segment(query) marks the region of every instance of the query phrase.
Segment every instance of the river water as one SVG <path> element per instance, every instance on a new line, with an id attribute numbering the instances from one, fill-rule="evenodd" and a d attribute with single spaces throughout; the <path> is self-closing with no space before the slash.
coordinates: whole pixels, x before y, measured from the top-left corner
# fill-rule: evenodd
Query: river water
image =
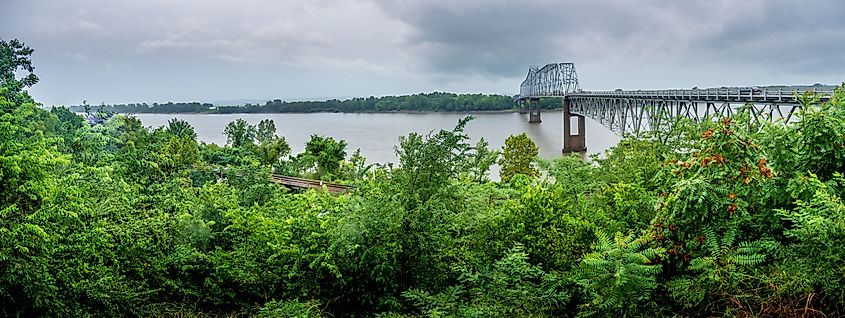
<path id="1" fill-rule="evenodd" d="M 255 125 L 265 118 L 274 120 L 278 135 L 284 136 L 295 154 L 303 151 L 305 143 L 312 134 L 324 135 L 348 141 L 347 153 L 351 155 L 355 149 L 360 149 L 362 154 L 371 162 L 385 163 L 398 161 L 394 152 L 399 137 L 414 132 L 425 134 L 433 130 L 452 129 L 460 118 L 471 115 L 476 118 L 467 125 L 465 132 L 470 136 L 473 145 L 481 136 L 494 148 L 501 148 L 508 136 L 525 132 L 538 145 L 541 158 L 551 159 L 561 156 L 562 142 L 562 111 L 548 111 L 542 114 L 542 124 L 529 124 L 527 114 L 509 113 L 479 113 L 469 114 L 447 113 L 320 113 L 298 114 L 136 114 L 145 126 L 156 127 L 164 125 L 172 118 L 178 118 L 186 121 L 194 127 L 199 141 L 224 145 L 227 137 L 221 133 L 228 123 L 238 118 L 242 118 Z M 587 118 L 586 124 L 588 153 L 602 153 L 621 139 L 603 126 Z"/>

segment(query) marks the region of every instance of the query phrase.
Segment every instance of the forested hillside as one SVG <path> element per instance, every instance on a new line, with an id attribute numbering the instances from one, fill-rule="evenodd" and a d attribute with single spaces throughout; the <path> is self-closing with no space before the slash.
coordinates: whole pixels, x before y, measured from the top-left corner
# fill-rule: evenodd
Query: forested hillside
<path id="1" fill-rule="evenodd" d="M 199 143 L 191 125 L 177 119 L 162 127 L 148 130 L 134 117 L 118 115 L 94 126 L 65 108 L 41 109 L 24 89 L 38 82 L 28 59 L 32 51 L 15 40 L 0 42 L 0 292 L 0 315 L 24 317 L 171 317 L 251 316 L 268 317 L 588 317 L 732 316 L 745 317 L 832 317 L 845 315 L 845 144 L 845 90 L 840 87 L 829 104 L 806 95 L 803 109 L 793 123 L 758 124 L 747 112 L 698 124 L 679 120 L 673 131 L 624 140 L 601 158 L 563 157 L 548 163 L 530 159 L 537 153 L 528 137 L 514 135 L 500 152 L 481 142 L 472 146 L 463 130 L 472 120 L 461 120 L 453 130 L 399 136 L 398 166 L 369 166 L 338 137 L 313 136 L 302 154 L 291 155 L 289 146 L 268 119 L 255 127 L 238 120 L 226 126 L 227 146 Z M 354 184 L 356 190 L 343 196 L 311 190 L 298 193 L 267 181 L 271 172 Z M 488 181 L 487 168 L 497 160 L 504 168 L 503 182 Z"/>

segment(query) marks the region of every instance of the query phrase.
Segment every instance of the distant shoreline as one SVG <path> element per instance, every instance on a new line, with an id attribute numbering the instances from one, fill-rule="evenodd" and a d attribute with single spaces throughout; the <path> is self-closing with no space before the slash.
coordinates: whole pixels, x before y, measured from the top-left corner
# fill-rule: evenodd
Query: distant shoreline
<path id="1" fill-rule="evenodd" d="M 517 107 L 512 96 L 489 94 L 460 94 L 441 92 L 433 92 L 410 95 L 354 98 L 344 100 L 306 101 L 285 101 L 278 99 L 270 100 L 263 104 L 246 104 L 241 106 L 227 105 L 215 105 L 210 103 L 192 102 L 143 103 L 87 105 L 71 105 L 70 109 L 77 112 L 87 109 L 91 111 L 100 110 L 107 112 L 127 114 L 155 113 L 160 114 L 220 114 L 267 113 L 271 114 L 290 113 L 302 114 L 307 113 L 397 113 L 406 114 L 421 113 L 463 113 L 472 114 L 517 112 Z M 550 100 L 541 100 L 542 108 L 549 108 L 559 107 L 561 103 Z"/>
<path id="2" fill-rule="evenodd" d="M 130 113 L 118 112 L 114 114 L 134 115 L 145 114 L 170 115 L 224 115 L 247 114 L 323 114 L 332 113 L 355 114 L 434 114 L 438 113 L 449 114 L 485 114 L 508 113 L 516 113 L 519 111 L 515 109 L 507 109 L 503 110 L 485 110 L 463 111 L 428 111 L 406 110 L 376 111 L 359 111 L 353 112 L 331 111 L 297 112 L 146 112 Z M 551 111 L 559 111 L 563 108 L 556 108 L 552 109 L 543 109 L 544 112 Z"/>

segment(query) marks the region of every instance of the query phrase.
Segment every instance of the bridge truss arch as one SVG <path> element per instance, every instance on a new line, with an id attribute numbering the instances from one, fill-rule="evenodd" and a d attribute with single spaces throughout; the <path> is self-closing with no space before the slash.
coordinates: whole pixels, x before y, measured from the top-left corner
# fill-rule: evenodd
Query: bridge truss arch
<path id="1" fill-rule="evenodd" d="M 574 63 L 551 63 L 541 67 L 530 67 L 525 80 L 521 83 L 519 95 L 515 99 L 522 111 L 527 103 L 530 123 L 540 123 L 540 97 L 563 97 L 563 153 L 586 151 L 585 127 L 584 118 L 588 117 L 605 126 L 619 136 L 636 135 L 649 131 L 671 129 L 677 119 L 686 118 L 699 123 L 708 118 L 733 116 L 740 107 L 746 107 L 756 121 L 791 120 L 796 110 L 801 109 L 801 95 L 813 95 L 823 102 L 828 101 L 834 92 L 835 86 L 814 86 L 728 87 L 701 89 L 641 90 L 631 91 L 581 91 Z M 572 118 L 577 118 L 577 124 L 570 123 Z M 570 131 L 577 126 L 577 134 Z"/>
<path id="2" fill-rule="evenodd" d="M 580 90 L 577 74 L 574 63 L 550 63 L 541 68 L 535 67 L 530 68 L 526 77 L 520 86 L 520 93 L 518 99 L 561 96 Z"/>

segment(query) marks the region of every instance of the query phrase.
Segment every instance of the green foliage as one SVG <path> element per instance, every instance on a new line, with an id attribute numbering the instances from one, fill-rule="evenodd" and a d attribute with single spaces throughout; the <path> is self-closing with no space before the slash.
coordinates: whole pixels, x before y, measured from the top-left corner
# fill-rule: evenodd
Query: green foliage
<path id="1" fill-rule="evenodd" d="M 190 168 L 199 162 L 199 149 L 196 141 L 188 136 L 171 137 L 161 150 L 157 162 L 159 167 L 166 173 L 173 173 L 179 171 L 184 171 Z"/>
<path id="2" fill-rule="evenodd" d="M 0 116 L 0 177 L 3 185 L 0 189 L 0 195 L 3 199 L 2 212 L 15 214 L 22 213 L 28 214 L 37 209 L 52 190 L 52 174 L 55 168 L 63 164 L 67 164 L 67 156 L 57 152 L 55 145 L 58 140 L 46 138 L 41 131 L 33 130 L 26 126 L 27 122 L 37 113 L 41 111 L 32 103 L 26 103 L 18 106 L 7 100 L 5 96 L 0 96 L 0 108 L 12 110 Z"/>
<path id="3" fill-rule="evenodd" d="M 441 130 L 436 134 L 430 133 L 425 137 L 416 133 L 412 133 L 399 139 L 399 145 L 395 150 L 400 162 L 400 168 L 394 174 L 394 182 L 405 192 L 408 210 L 412 210 L 415 206 L 432 198 L 437 192 L 447 190 L 450 179 L 456 177 L 464 164 L 463 159 L 471 147 L 466 142 L 468 136 L 463 131 L 467 123 L 473 119 L 471 116 L 460 120 L 452 131 Z"/>
<path id="4" fill-rule="evenodd" d="M 247 145 L 252 145 L 256 134 L 255 127 L 249 124 L 242 118 L 239 118 L 234 121 L 229 123 L 224 129 L 223 134 L 227 136 L 227 144 L 236 148 L 243 147 Z"/>
<path id="5" fill-rule="evenodd" d="M 16 39 L 8 41 L 0 39 L 0 89 L 0 95 L 3 95 L 7 101 L 13 104 L 19 104 L 27 102 L 33 102 L 32 98 L 24 91 L 25 88 L 30 87 L 38 82 L 38 77 L 33 73 L 34 68 L 29 57 L 35 51 Z M 4 113 L 10 111 L 5 107 L 11 107 L 7 105 L 0 109 L 0 113 Z M 16 78 L 19 73 L 26 73 L 22 78 Z"/>
<path id="6" fill-rule="evenodd" d="M 602 186 L 598 192 L 597 190 L 594 199 L 591 203 L 597 208 L 601 210 L 608 221 L 601 220 L 596 212 L 595 222 L 601 224 L 606 228 L 611 228 L 619 231 L 626 230 L 632 230 L 635 232 L 640 232 L 648 229 L 656 216 L 655 206 L 659 200 L 658 195 L 645 189 L 641 185 L 622 182 L 607 184 Z"/>
<path id="7" fill-rule="evenodd" d="M 637 238 L 633 235 L 624 235 L 617 233 L 613 239 L 601 231 L 596 231 L 597 240 L 592 252 L 584 256 L 577 272 L 578 283 L 586 288 L 590 295 L 591 299 L 588 310 L 617 315 L 634 312 L 640 304 L 649 300 L 653 297 L 652 292 L 657 286 L 657 276 L 660 272 L 662 266 L 655 263 L 664 250 L 657 248 L 649 247 L 649 242 L 645 237 Z"/>
<path id="8" fill-rule="evenodd" d="M 793 225 L 784 234 L 790 239 L 783 257 L 789 260 L 786 270 L 796 276 L 791 278 L 793 284 L 799 285 L 801 290 L 808 290 L 815 286 L 821 286 L 823 291 L 830 295 L 834 299 L 845 297 L 845 231 L 845 205 L 842 201 L 842 195 L 836 193 L 836 187 L 841 187 L 841 184 L 829 184 L 823 183 L 814 175 L 810 175 L 807 186 L 812 196 L 805 201 L 800 199 L 795 202 L 796 207 L 789 210 L 778 210 L 778 215 Z"/>
<path id="9" fill-rule="evenodd" d="M 276 133 L 276 129 L 274 121 L 271 119 L 265 119 L 260 121 L 257 127 L 256 134 L 255 138 L 259 144 L 262 144 L 270 142 L 277 138 Z"/>
<path id="10" fill-rule="evenodd" d="M 229 123 L 223 132 L 227 137 L 227 143 L 231 148 L 219 149 L 209 146 L 209 150 L 213 151 L 216 163 L 228 163 L 239 162 L 239 164 L 256 161 L 266 166 L 272 167 L 279 173 L 287 175 L 301 175 L 308 165 L 313 163 L 308 160 L 312 157 L 304 156 L 299 158 L 299 162 L 287 162 L 282 159 L 290 154 L 291 149 L 284 137 L 277 136 L 274 121 L 269 119 L 262 120 L 257 127 L 249 124 L 244 120 L 240 118 Z"/>
<path id="11" fill-rule="evenodd" d="M 845 131 L 845 88 L 839 87 L 829 103 L 806 103 L 798 115 L 802 118 L 795 123 L 794 129 L 800 132 L 796 141 L 797 164 L 796 171 L 804 171 L 816 174 L 824 179 L 830 178 L 834 172 L 845 172 Z"/>
<path id="12" fill-rule="evenodd" d="M 174 118 L 168 121 L 165 131 L 170 134 L 177 137 L 184 137 L 189 139 L 196 140 L 197 135 L 193 127 L 187 122 L 179 119 Z"/>
<path id="13" fill-rule="evenodd" d="M 257 129 L 256 138 L 258 146 L 253 150 L 260 159 L 263 164 L 272 166 L 279 163 L 282 158 L 289 155 L 291 150 L 284 137 L 277 136 L 274 121 L 270 119 L 265 119 L 260 122 Z"/>
<path id="14" fill-rule="evenodd" d="M 318 135 L 312 135 L 305 145 L 305 152 L 298 156 L 297 160 L 305 163 L 304 165 L 308 170 L 312 170 L 314 178 L 319 179 L 325 176 L 337 175 L 342 162 L 346 156 L 346 142 L 342 140 L 338 141 L 331 137 L 326 137 Z"/>
<path id="15" fill-rule="evenodd" d="M 754 244 L 746 242 L 735 244 L 737 232 L 736 227 L 731 227 L 721 238 L 712 231 L 706 231 L 701 245 L 704 251 L 703 256 L 693 259 L 687 269 L 694 275 L 691 277 L 681 276 L 672 280 L 667 283 L 667 289 L 671 297 L 675 298 L 684 308 L 691 308 L 701 305 L 703 300 L 710 299 L 708 306 L 715 306 L 717 299 L 716 294 L 726 291 L 730 291 L 734 293 L 741 293 L 740 284 L 752 277 L 746 269 L 762 264 L 766 257 L 761 253 L 761 249 Z"/>
<path id="16" fill-rule="evenodd" d="M 491 265 L 477 271 L 457 269 L 461 273 L 459 285 L 449 287 L 445 291 L 435 294 L 413 289 L 402 294 L 407 299 L 426 316 L 433 317 L 552 317 L 563 313 L 560 309 L 566 306 L 572 296 L 568 293 L 569 283 L 554 274 L 545 273 L 541 267 L 528 263 L 528 256 L 519 245 L 510 250 L 508 254 Z"/>
<path id="17" fill-rule="evenodd" d="M 296 301 L 288 301 L 284 302 L 274 301 L 266 303 L 260 308 L 257 316 L 264 318 L 284 317 L 297 318 L 314 318 L 323 317 L 323 314 L 321 313 L 319 303 L 313 302 L 304 303 Z"/>
<path id="18" fill-rule="evenodd" d="M 571 194 L 570 199 L 577 202 L 578 197 L 594 187 L 593 169 L 590 163 L 586 162 L 575 156 L 567 156 L 556 159 L 552 163 L 541 162 L 541 167 L 548 172 L 548 175 L 561 190 L 566 193 Z"/>
<path id="19" fill-rule="evenodd" d="M 618 145 L 608 150 L 603 158 L 597 156 L 592 158 L 601 168 L 603 173 L 594 175 L 594 178 L 606 183 L 612 183 L 621 182 L 640 186 L 649 191 L 657 188 L 657 181 L 655 177 L 666 157 L 672 152 L 667 145 L 653 140 L 628 138 L 622 140 Z"/>
<path id="20" fill-rule="evenodd" d="M 472 146 L 463 130 L 471 118 L 460 119 L 454 129 L 401 137 L 396 151 L 400 166 L 368 164 L 358 150 L 346 161 L 346 142 L 316 135 L 301 154 L 289 158 L 290 148 L 269 119 L 254 126 L 237 119 L 226 128 L 230 146 L 197 143 L 193 127 L 175 119 L 162 128 L 146 129 L 135 116 L 115 116 L 93 127 L 65 108 L 40 109 L 22 88 L 35 80 L 10 78 L 7 70 L 30 71 L 29 49 L 16 42 L 2 42 L 3 79 L 0 103 L 0 315 L 28 317 L 219 316 L 315 317 L 330 316 L 554 317 L 563 316 L 843 316 L 845 305 L 845 178 L 842 173 L 843 89 L 827 104 L 805 95 L 803 112 L 794 122 L 761 125 L 746 107 L 730 118 L 712 118 L 699 123 L 682 120 L 668 122 L 675 129 L 658 131 L 641 139 L 626 139 L 603 157 L 587 162 L 572 156 L 538 164 L 547 177 L 539 180 L 533 162 L 537 150 L 525 135 L 509 137 L 500 162 L 507 167 L 505 182 L 488 182 L 485 175 L 498 156 L 483 139 Z M 356 185 L 352 193 L 337 195 L 318 190 L 289 190 L 268 181 L 271 172 L 318 177 Z M 427 104 L 426 97 L 409 97 L 400 106 Z M 382 109 L 394 107 L 388 98 L 373 102 Z M 472 101 L 443 95 L 471 106 Z"/>
<path id="21" fill-rule="evenodd" d="M 534 142 L 524 133 L 510 136 L 505 140 L 502 152 L 502 156 L 498 163 L 501 166 L 500 177 L 503 182 L 508 182 L 514 175 L 521 174 L 531 177 L 535 177 L 539 176 L 539 171 L 532 164 L 535 158 L 538 154 L 538 148 Z"/>
<path id="22" fill-rule="evenodd" d="M 470 156 L 467 169 L 468 169 L 469 177 L 476 182 L 485 182 L 489 181 L 489 174 L 491 166 L 497 162 L 500 154 L 500 150 L 490 149 L 489 147 L 489 143 L 482 138 L 481 138 L 472 149 L 476 152 Z"/>
<path id="23" fill-rule="evenodd" d="M 356 149 L 350 157 L 348 161 L 344 162 L 339 168 L 338 173 L 338 177 L 342 180 L 359 181 L 369 176 L 373 170 L 375 166 L 374 164 L 367 164 L 367 159 L 361 154 L 360 149 Z"/>
<path id="24" fill-rule="evenodd" d="M 535 263 L 543 263 L 551 269 L 562 270 L 571 270 L 582 256 L 589 251 L 590 245 L 594 238 L 595 225 L 592 216 L 580 215 L 580 210 L 573 200 L 561 200 L 570 195 L 559 188 L 548 189 L 537 184 L 527 184 L 514 187 L 517 197 L 505 203 L 505 209 L 502 214 L 500 224 L 503 238 L 496 238 L 500 240 L 515 242 L 522 244 Z"/>

